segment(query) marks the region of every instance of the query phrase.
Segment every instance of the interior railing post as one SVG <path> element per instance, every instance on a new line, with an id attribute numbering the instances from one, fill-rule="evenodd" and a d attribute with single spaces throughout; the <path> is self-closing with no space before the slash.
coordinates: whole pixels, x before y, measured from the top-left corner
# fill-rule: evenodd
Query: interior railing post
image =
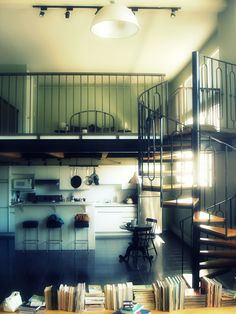
<path id="1" fill-rule="evenodd" d="M 199 200 L 199 205 L 195 207 L 194 211 L 199 210 L 200 204 L 200 198 L 199 177 L 199 173 L 200 167 L 199 163 L 200 155 L 200 98 L 200 61 L 199 52 L 192 52 L 192 84 L 193 88 L 192 95 L 192 102 L 193 106 L 192 110 L 193 114 L 193 122 L 192 139 L 193 161 L 194 165 L 193 170 L 193 197 L 198 198 Z M 199 242 L 199 229 L 196 225 L 193 229 L 193 244 L 194 242 L 193 251 L 193 280 L 192 285 L 195 289 L 199 287 L 199 262 L 198 264 L 199 257 L 199 245 L 195 245 Z"/>

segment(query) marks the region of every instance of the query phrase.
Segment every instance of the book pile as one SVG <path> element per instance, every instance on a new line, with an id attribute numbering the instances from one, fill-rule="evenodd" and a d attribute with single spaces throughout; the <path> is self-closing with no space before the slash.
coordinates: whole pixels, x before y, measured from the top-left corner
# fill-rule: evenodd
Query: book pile
<path id="1" fill-rule="evenodd" d="M 20 314 L 31 314 L 38 313 L 40 311 L 41 314 L 43 310 L 44 313 L 45 307 L 39 306 L 31 306 L 30 303 L 26 302 L 25 302 L 21 304 L 18 309 Z"/>
<path id="2" fill-rule="evenodd" d="M 180 310 L 184 308 L 184 303 L 186 284 L 184 280 L 181 276 L 176 276 L 172 277 L 167 277 L 163 280 L 157 280 L 152 284 L 153 286 L 155 301 L 156 310 L 163 311 L 169 311 Z"/>
<path id="3" fill-rule="evenodd" d="M 27 301 L 29 302 L 24 302 L 19 306 L 19 310 L 18 308 L 20 314 L 30 314 L 39 313 L 44 313 L 45 307 L 44 297 L 42 296 L 34 295 Z"/>
<path id="4" fill-rule="evenodd" d="M 142 305 L 138 303 L 133 303 L 133 301 L 131 300 L 126 300 L 128 301 L 124 301 L 121 309 L 120 310 L 121 313 L 126 314 L 141 314 L 141 310 L 143 309 L 143 305 Z"/>
<path id="5" fill-rule="evenodd" d="M 236 306 L 236 290 L 224 289 L 222 289 L 222 293 L 221 306 Z"/>
<path id="6" fill-rule="evenodd" d="M 77 312 L 83 311 L 85 308 L 85 283 L 78 283 L 77 287 L 60 284 L 59 288 L 51 286 L 46 287 L 44 290 L 46 309 L 49 310 L 62 310 L 72 312 L 74 311 Z"/>
<path id="7" fill-rule="evenodd" d="M 105 308 L 105 295 L 100 285 L 89 285 L 88 288 L 88 292 L 85 293 L 85 310 L 89 311 L 100 310 L 104 310 Z"/>
<path id="8" fill-rule="evenodd" d="M 57 291 L 57 287 L 50 285 L 52 286 L 49 286 L 45 287 L 44 292 L 45 301 L 46 309 L 49 310 L 56 310 L 58 308 Z"/>
<path id="9" fill-rule="evenodd" d="M 58 310 L 71 311 L 69 312 L 74 311 L 75 307 L 74 305 L 75 303 L 75 290 L 76 290 L 74 286 L 70 286 L 61 284 L 57 292 L 58 298 Z"/>
<path id="10" fill-rule="evenodd" d="M 31 306 L 41 306 L 41 307 L 45 306 L 45 301 L 44 296 L 42 296 L 34 294 L 29 300 L 28 302 L 29 302 Z"/>
<path id="11" fill-rule="evenodd" d="M 205 294 L 201 294 L 201 291 L 192 289 L 193 288 L 189 288 L 185 290 L 184 307 L 185 309 L 196 308 L 200 308 L 205 307 L 206 301 L 206 296 Z"/>
<path id="12" fill-rule="evenodd" d="M 144 308 L 146 308 L 150 310 L 154 310 L 155 308 L 155 303 L 153 287 L 152 285 L 135 285 L 133 286 L 134 300 L 137 304 L 138 303 L 142 304 Z"/>
<path id="13" fill-rule="evenodd" d="M 202 277 L 201 280 L 201 291 L 202 293 L 207 295 L 206 300 L 206 306 L 209 307 L 219 307 L 221 306 L 222 290 L 222 284 L 217 281 L 218 280 L 208 278 L 206 277 Z"/>
<path id="14" fill-rule="evenodd" d="M 109 284 L 108 284 L 104 286 L 105 300 L 105 308 L 109 310 L 116 310 L 122 308 L 123 304 L 123 301 L 128 300 L 132 301 L 133 299 L 133 286 L 132 282 L 125 282 L 127 283 Z"/>

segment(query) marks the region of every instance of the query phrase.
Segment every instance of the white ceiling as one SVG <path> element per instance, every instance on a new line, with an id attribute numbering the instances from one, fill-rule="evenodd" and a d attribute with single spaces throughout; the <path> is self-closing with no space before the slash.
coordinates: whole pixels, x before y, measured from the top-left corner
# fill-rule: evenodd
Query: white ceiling
<path id="1" fill-rule="evenodd" d="M 74 10 L 70 19 L 64 19 L 64 9 L 49 9 L 43 18 L 39 18 L 39 10 L 31 8 L 33 4 L 56 5 L 106 5 L 108 1 L 73 0 L 67 1 L 51 0 L 0 0 L 0 64 L 27 64 L 28 71 L 72 71 L 107 72 L 137 72 L 166 73 L 170 79 L 191 59 L 191 52 L 200 48 L 201 46 L 214 31 L 217 24 L 217 14 L 225 8 L 225 0 L 157 0 L 153 1 L 143 0 L 130 1 L 126 0 L 121 1 L 128 6 L 180 6 L 181 10 L 176 14 L 176 18 L 170 19 L 170 11 L 160 10 L 151 11 L 147 10 L 139 10 L 136 14 L 141 26 L 140 32 L 131 38 L 121 39 L 100 39 L 89 32 L 95 11 L 90 9 Z"/>

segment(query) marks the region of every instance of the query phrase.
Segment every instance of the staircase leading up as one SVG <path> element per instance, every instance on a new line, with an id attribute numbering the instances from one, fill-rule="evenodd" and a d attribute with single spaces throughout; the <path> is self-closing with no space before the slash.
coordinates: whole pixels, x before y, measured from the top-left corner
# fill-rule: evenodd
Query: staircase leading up
<path id="1" fill-rule="evenodd" d="M 142 93 L 139 98 L 139 138 L 140 142 L 139 157 L 139 174 L 142 180 L 141 186 L 142 190 L 160 193 L 161 207 L 164 212 L 167 208 L 177 212 L 173 215 L 180 225 L 182 240 L 187 237 L 192 247 L 193 264 L 191 277 L 194 289 L 199 287 L 199 279 L 203 273 L 213 276 L 236 266 L 236 203 L 235 188 L 233 187 L 235 174 L 229 168 L 233 169 L 236 156 L 236 148 L 228 141 L 236 137 L 236 116 L 232 101 L 232 95 L 236 95 L 236 86 L 232 81 L 232 77 L 236 77 L 236 66 L 206 57 L 201 60 L 205 66 L 201 66 L 196 52 L 193 56 L 193 84 L 191 88 L 182 88 L 180 97 L 176 92 L 174 102 L 167 95 L 167 83 L 165 82 Z M 219 77 L 219 70 L 221 66 L 225 75 L 220 86 L 213 86 L 218 81 L 210 77 L 214 74 Z M 225 133 L 216 133 L 221 128 L 225 129 Z M 185 232 L 192 228 L 191 237 Z M 225 137 L 226 131 L 230 132 L 230 136 Z M 232 93 L 232 85 L 235 89 Z M 225 91 L 221 88 L 229 88 Z M 182 218 L 187 211 L 186 217 Z M 188 126 L 184 125 L 188 122 Z"/>

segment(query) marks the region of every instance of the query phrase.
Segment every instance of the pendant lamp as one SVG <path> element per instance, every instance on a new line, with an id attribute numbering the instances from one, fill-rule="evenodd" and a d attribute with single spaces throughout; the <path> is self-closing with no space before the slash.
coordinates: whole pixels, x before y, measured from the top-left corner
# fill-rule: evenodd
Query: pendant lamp
<path id="1" fill-rule="evenodd" d="M 107 38 L 123 38 L 132 36 L 136 34 L 140 27 L 136 17 L 132 11 L 132 10 L 128 8 L 124 5 L 120 3 L 115 2 L 111 2 L 111 3 L 101 8 L 96 14 L 91 27 L 91 32 L 100 37 Z"/>

